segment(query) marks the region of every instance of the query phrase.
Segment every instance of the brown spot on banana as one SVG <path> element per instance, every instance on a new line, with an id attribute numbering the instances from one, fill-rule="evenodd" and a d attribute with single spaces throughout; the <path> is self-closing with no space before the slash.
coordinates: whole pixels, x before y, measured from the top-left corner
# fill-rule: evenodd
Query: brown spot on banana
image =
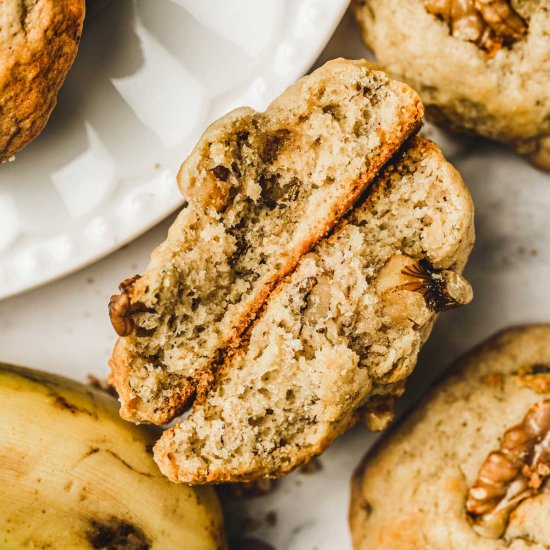
<path id="1" fill-rule="evenodd" d="M 50 390 L 50 395 L 55 406 L 68 411 L 69 412 L 74 415 L 79 414 L 85 414 L 97 418 L 97 414 L 96 413 L 85 408 L 77 405 L 67 400 L 65 397 L 53 390 Z"/>
<path id="2" fill-rule="evenodd" d="M 93 518 L 89 520 L 89 527 L 86 533 L 86 538 L 94 549 L 140 550 L 149 550 L 151 543 L 149 538 L 142 529 L 129 521 L 112 516 L 105 519 L 97 519 Z"/>
<path id="3" fill-rule="evenodd" d="M 121 463 L 127 468 L 133 472 L 139 475 L 150 478 L 154 477 L 148 472 L 145 472 L 138 470 L 119 455 L 115 452 L 107 448 L 92 447 L 82 456 L 81 460 L 84 460 L 94 455 L 102 452 L 108 454 Z M 159 472 L 159 477 L 161 477 L 160 474 Z"/>

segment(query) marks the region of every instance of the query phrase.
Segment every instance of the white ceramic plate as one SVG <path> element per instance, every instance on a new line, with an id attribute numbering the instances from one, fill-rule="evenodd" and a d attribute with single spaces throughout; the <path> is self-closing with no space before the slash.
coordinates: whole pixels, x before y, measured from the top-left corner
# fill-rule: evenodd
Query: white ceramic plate
<path id="1" fill-rule="evenodd" d="M 0 166 L 0 299 L 60 277 L 94 261 L 141 234 L 176 209 L 182 200 L 175 183 L 175 172 L 209 122 L 241 104 L 261 110 L 288 85 L 306 72 L 330 37 L 350 0 L 96 0 L 88 3 L 88 13 L 79 54 L 59 97 L 59 103 L 45 131 L 13 161 Z"/>

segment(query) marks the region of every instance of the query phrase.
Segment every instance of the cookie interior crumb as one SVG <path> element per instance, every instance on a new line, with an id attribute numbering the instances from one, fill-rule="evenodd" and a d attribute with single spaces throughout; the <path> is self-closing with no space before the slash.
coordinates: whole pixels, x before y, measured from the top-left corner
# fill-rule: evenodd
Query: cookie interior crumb
<path id="1" fill-rule="evenodd" d="M 436 315 L 420 289 L 404 281 L 404 268 L 424 259 L 442 274 L 450 273 L 463 294 L 459 301 L 466 304 L 471 298 L 471 288 L 459 275 L 473 243 L 471 199 L 458 173 L 445 160 L 436 145 L 417 137 L 397 164 L 391 164 L 375 182 L 373 189 L 327 240 L 323 240 L 301 260 L 297 269 L 279 286 L 252 329 L 247 345 L 229 358 L 217 374 L 214 387 L 187 418 L 163 434 L 154 451 L 161 470 L 173 480 L 194 483 L 243 480 L 282 475 L 324 450 L 332 440 L 358 419 L 358 410 L 372 399 L 391 395 L 414 368 L 419 348 L 428 335 Z"/>

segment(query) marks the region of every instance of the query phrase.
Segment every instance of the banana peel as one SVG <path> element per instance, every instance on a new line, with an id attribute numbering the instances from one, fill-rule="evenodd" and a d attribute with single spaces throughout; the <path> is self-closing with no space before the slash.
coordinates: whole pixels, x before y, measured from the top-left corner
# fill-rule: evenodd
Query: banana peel
<path id="1" fill-rule="evenodd" d="M 214 490 L 208 487 L 198 488 L 172 484 L 158 470 L 150 451 L 154 439 L 147 431 L 120 419 L 117 401 L 103 392 L 59 376 L 0 363 L 0 548 L 92 548 L 146 550 L 182 549 L 209 550 L 225 548 L 221 513 Z"/>

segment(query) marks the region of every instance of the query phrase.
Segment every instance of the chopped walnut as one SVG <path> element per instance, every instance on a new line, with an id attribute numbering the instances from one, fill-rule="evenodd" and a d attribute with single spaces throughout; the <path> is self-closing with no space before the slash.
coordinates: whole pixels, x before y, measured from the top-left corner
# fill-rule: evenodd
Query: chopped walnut
<path id="1" fill-rule="evenodd" d="M 367 403 L 359 409 L 358 413 L 360 421 L 371 431 L 381 431 L 387 428 L 394 418 L 394 408 L 395 402 L 394 398 L 402 395 L 405 390 L 405 381 L 401 380 L 385 387 L 383 393 L 370 397 Z"/>
<path id="2" fill-rule="evenodd" d="M 534 496 L 540 491 L 550 474 L 550 400 L 545 400 L 532 406 L 520 424 L 509 429 L 504 433 L 499 450 L 490 453 L 479 471 L 477 479 L 469 491 L 466 503 L 466 508 L 475 530 L 484 537 L 499 538 L 505 533 L 510 513 L 525 499 Z"/>
<path id="3" fill-rule="evenodd" d="M 519 384 L 530 388 L 536 392 L 542 394 L 550 393 L 550 365 L 542 364 L 538 364 L 530 365 L 519 370 L 515 378 Z"/>
<path id="4" fill-rule="evenodd" d="M 453 270 L 437 270 L 425 259 L 418 261 L 403 255 L 393 255 L 381 270 L 378 277 L 377 289 L 383 293 L 403 290 L 417 292 L 423 296 L 426 306 L 432 311 L 437 312 L 454 308 L 469 303 L 473 295 L 469 283 Z"/>
<path id="5" fill-rule="evenodd" d="M 508 45 L 520 39 L 527 31 L 527 24 L 512 7 L 509 0 L 424 0 L 424 4 L 428 12 L 442 18 L 449 24 L 451 35 L 462 40 L 473 42 L 486 52 L 487 57 L 493 57 L 503 45 Z"/>
<path id="6" fill-rule="evenodd" d="M 304 321 L 315 325 L 315 320 L 330 317 L 332 309 L 331 306 L 331 278 L 329 274 L 324 274 L 317 277 L 310 277 L 305 280 L 300 290 L 302 291 L 309 307 L 304 312 Z"/>
<path id="7" fill-rule="evenodd" d="M 301 283 L 299 291 L 299 299 L 295 302 L 300 305 L 301 321 L 302 321 L 299 336 L 301 340 L 306 358 L 314 358 L 317 349 L 323 347 L 326 337 L 335 341 L 339 338 L 338 328 L 335 318 L 335 311 L 331 304 L 332 299 L 331 276 L 328 272 L 314 277 L 309 277 Z"/>
<path id="8" fill-rule="evenodd" d="M 186 192 L 186 197 L 195 204 L 201 206 L 202 208 L 211 207 L 217 212 L 222 212 L 227 205 L 231 197 L 231 182 L 229 181 L 231 172 L 228 168 L 222 165 L 218 165 L 205 171 L 202 178 L 191 177 Z"/>
<path id="9" fill-rule="evenodd" d="M 497 388 L 502 388 L 504 384 L 505 379 L 502 373 L 490 372 L 482 376 L 482 383 L 490 387 Z"/>
<path id="10" fill-rule="evenodd" d="M 130 335 L 134 331 L 135 325 L 132 319 L 133 313 L 148 311 L 146 307 L 140 303 L 131 304 L 130 292 L 134 284 L 141 276 L 136 275 L 123 281 L 119 286 L 120 294 L 111 296 L 109 303 L 109 314 L 112 325 L 118 335 L 122 337 Z"/>
<path id="11" fill-rule="evenodd" d="M 371 431 L 382 431 L 386 429 L 392 421 L 394 417 L 394 399 L 386 397 L 382 398 L 381 397 L 372 399 L 366 407 L 360 411 L 360 418 L 362 423 Z"/>

